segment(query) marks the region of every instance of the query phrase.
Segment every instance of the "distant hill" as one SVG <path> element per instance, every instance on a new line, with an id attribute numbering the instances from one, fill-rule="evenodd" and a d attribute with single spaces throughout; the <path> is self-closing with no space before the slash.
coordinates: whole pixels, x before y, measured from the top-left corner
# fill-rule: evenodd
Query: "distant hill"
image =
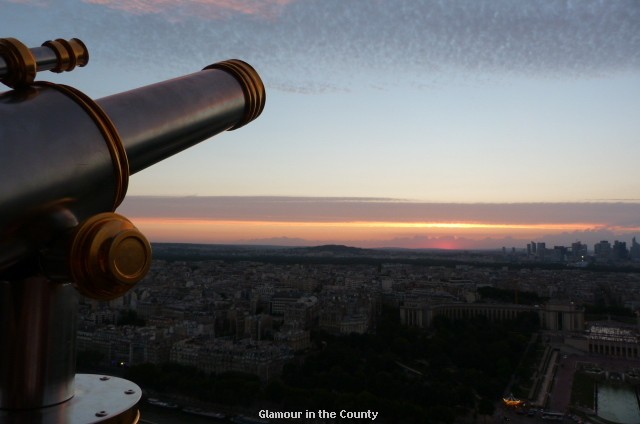
<path id="1" fill-rule="evenodd" d="M 508 267 L 515 269 L 519 268 L 562 269 L 567 268 L 565 263 L 519 261 L 515 258 L 506 257 L 499 251 L 465 251 L 418 249 L 402 249 L 382 248 L 370 249 L 331 244 L 318 246 L 300 247 L 261 245 L 230 245 L 175 243 L 159 243 L 153 242 L 152 247 L 154 259 L 173 261 L 192 261 L 213 260 L 236 261 L 254 261 L 276 263 L 294 263 L 298 264 L 315 263 L 350 264 L 388 264 L 395 263 L 453 267 L 463 264 L 494 268 Z M 625 264 L 617 266 L 591 266 L 587 269 L 592 271 L 625 272 L 638 272 L 638 264 Z"/>
<path id="2" fill-rule="evenodd" d="M 309 247 L 302 247 L 290 249 L 290 253 L 309 254 L 321 254 L 337 256 L 370 256 L 378 253 L 376 250 L 359 248 L 342 245 L 328 244 L 330 245 L 324 245 Z"/>

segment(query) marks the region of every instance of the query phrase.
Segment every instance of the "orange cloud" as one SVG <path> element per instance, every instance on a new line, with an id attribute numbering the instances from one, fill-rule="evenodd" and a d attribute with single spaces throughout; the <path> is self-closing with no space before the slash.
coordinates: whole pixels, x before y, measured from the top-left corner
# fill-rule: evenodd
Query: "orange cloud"
<path id="1" fill-rule="evenodd" d="M 215 18 L 223 17 L 231 13 L 236 13 L 270 18 L 276 15 L 279 9 L 296 0 L 262 0 L 258 1 L 252 0 L 83 0 L 87 3 L 101 5 L 109 8 L 126 11 L 135 14 L 152 14 L 165 13 L 170 14 L 177 13 L 181 15 Z"/>

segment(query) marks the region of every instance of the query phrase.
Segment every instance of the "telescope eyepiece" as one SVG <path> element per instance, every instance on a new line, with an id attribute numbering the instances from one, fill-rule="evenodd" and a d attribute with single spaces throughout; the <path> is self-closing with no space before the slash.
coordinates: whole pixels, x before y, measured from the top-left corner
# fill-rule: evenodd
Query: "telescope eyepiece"
<path id="1" fill-rule="evenodd" d="M 12 88 L 17 88 L 29 86 L 33 83 L 37 72 L 48 70 L 58 73 L 73 70 L 76 66 L 83 67 L 88 63 L 89 57 L 88 49 L 82 41 L 76 38 L 68 40 L 60 39 L 46 41 L 41 47 L 30 48 L 15 38 L 1 38 L 0 43 L 0 82 Z"/>
<path id="2" fill-rule="evenodd" d="M 46 41 L 42 46 L 47 47 L 54 51 L 57 59 L 57 66 L 50 70 L 55 73 L 67 72 L 73 70 L 76 66 L 83 67 L 88 63 L 89 57 L 88 50 L 83 42 L 75 37 L 69 40 L 59 39 Z"/>

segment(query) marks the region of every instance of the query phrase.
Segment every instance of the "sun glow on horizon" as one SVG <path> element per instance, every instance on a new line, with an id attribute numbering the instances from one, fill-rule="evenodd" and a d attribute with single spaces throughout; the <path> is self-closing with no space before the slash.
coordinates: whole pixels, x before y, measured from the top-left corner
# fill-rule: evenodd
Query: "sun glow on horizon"
<path id="1" fill-rule="evenodd" d="M 336 242 L 361 242 L 370 245 L 378 241 L 397 241 L 400 248 L 408 240 L 418 237 L 430 240 L 430 245 L 452 249 L 464 247 L 455 242 L 459 239 L 476 240 L 503 238 L 535 239 L 547 234 L 558 234 L 602 228 L 602 224 L 588 223 L 533 223 L 527 224 L 515 223 L 457 222 L 395 222 L 373 221 L 340 221 L 334 222 L 302 221 L 235 220 L 191 219 L 175 218 L 131 217 L 132 221 L 152 240 L 159 241 L 207 243 L 238 243 L 265 240 L 293 240 L 331 243 Z M 624 231 L 639 231 L 638 227 Z"/>
<path id="2" fill-rule="evenodd" d="M 261 227 L 289 227 L 307 228 L 311 227 L 340 228 L 409 228 L 457 229 L 470 230 L 476 229 L 511 230 L 560 230 L 565 231 L 582 230 L 601 226 L 601 224 L 593 223 L 536 223 L 526 224 L 504 223 L 460 222 L 397 222 L 375 221 L 281 221 L 259 220 L 218 220 L 177 218 L 136 217 L 135 222 L 152 225 L 167 224 L 186 225 L 190 226 L 211 225 Z M 638 231 L 640 228 L 633 228 Z"/>

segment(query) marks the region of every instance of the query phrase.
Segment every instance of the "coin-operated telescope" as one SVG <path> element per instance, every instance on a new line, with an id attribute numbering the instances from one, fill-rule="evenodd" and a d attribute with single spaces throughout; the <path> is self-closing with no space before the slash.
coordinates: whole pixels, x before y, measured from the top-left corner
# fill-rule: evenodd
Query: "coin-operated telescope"
<path id="1" fill-rule="evenodd" d="M 96 100 L 69 86 L 34 81 L 38 71 L 64 72 L 87 65 L 89 55 L 86 46 L 78 39 L 46 41 L 41 47 L 29 48 L 14 38 L 0 39 L 0 81 L 13 89 L 0 94 L 0 423 L 136 423 L 139 419 L 137 405 L 142 392 L 135 384 L 121 378 L 75 373 L 76 290 L 86 297 L 101 300 L 111 300 L 123 295 L 145 276 L 151 263 L 151 245 L 129 220 L 114 212 L 125 196 L 130 175 L 223 131 L 239 128 L 258 117 L 264 108 L 265 92 L 261 79 L 251 66 L 241 60 L 229 60 L 211 65 L 196 73 Z"/>

